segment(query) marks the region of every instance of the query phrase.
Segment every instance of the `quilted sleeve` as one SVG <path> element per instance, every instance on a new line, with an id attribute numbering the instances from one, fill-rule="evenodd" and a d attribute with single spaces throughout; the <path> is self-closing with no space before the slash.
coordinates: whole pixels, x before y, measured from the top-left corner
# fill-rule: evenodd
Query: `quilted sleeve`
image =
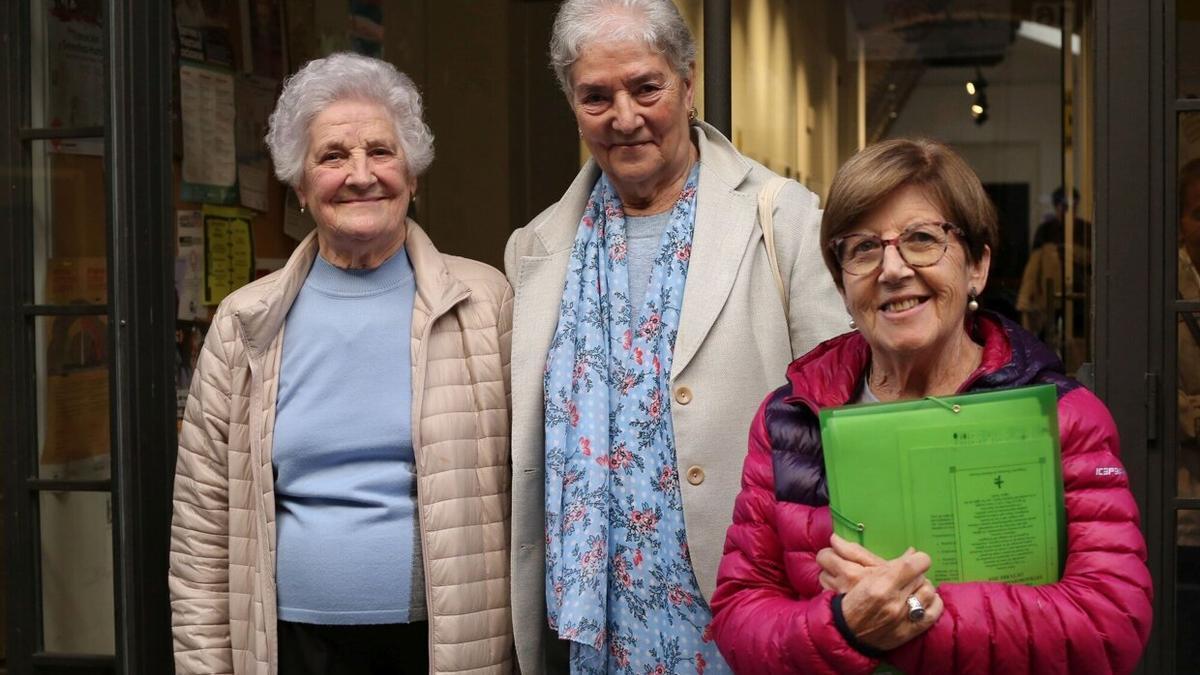
<path id="1" fill-rule="evenodd" d="M 232 338 L 232 325 L 218 316 L 208 333 L 195 370 L 180 433 L 174 490 L 169 565 L 169 585 L 176 672 L 182 674 L 233 673 L 229 615 L 229 580 L 228 547 L 229 531 L 227 449 L 231 395 L 231 368 L 224 343 Z"/>
<path id="2" fill-rule="evenodd" d="M 989 583 L 942 584 L 938 590 L 947 608 L 937 624 L 923 635 L 891 653 L 888 660 L 907 672 L 936 673 L 1129 673 L 1135 668 L 1149 636 L 1152 616 L 1152 582 L 1145 564 L 1146 546 L 1138 524 L 1139 514 L 1118 456 L 1119 450 L 1115 425 L 1103 403 L 1081 386 L 1060 399 L 1059 414 L 1068 538 L 1065 572 L 1058 583 L 1038 587 Z"/>
<path id="3" fill-rule="evenodd" d="M 777 517 L 785 506 L 790 527 L 810 527 L 814 509 L 797 504 L 778 504 L 775 497 L 771 445 L 765 424 L 766 401 L 756 415 L 750 432 L 749 449 L 744 465 L 740 494 L 735 501 L 733 524 L 728 529 L 712 605 L 714 616 L 712 631 L 723 655 L 734 671 L 740 674 L 829 673 L 870 673 L 879 663 L 861 654 L 846 643 L 834 624 L 831 605 L 833 594 L 827 591 L 806 598 L 792 587 L 786 573 L 783 542 Z M 788 555 L 816 556 L 815 548 L 803 551 L 788 550 Z"/>

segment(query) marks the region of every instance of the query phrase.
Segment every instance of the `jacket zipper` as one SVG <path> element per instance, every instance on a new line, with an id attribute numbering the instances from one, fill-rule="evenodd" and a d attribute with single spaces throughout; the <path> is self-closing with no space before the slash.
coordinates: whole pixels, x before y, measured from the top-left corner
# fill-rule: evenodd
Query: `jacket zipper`
<path id="1" fill-rule="evenodd" d="M 412 431 L 418 490 L 417 499 L 417 511 L 420 523 L 421 557 L 425 590 L 427 626 L 427 652 L 429 656 L 429 673 L 436 673 L 433 655 L 433 630 L 435 614 L 431 607 L 433 597 L 431 591 L 429 560 L 426 554 L 428 550 L 426 538 L 426 514 L 422 504 L 420 482 L 422 478 L 422 457 L 416 453 L 423 453 L 422 440 L 420 436 L 421 412 L 423 406 L 428 344 L 434 324 L 455 306 L 469 296 L 469 291 L 464 290 L 436 312 L 431 312 L 422 332 L 413 370 L 415 378 L 413 384 Z"/>

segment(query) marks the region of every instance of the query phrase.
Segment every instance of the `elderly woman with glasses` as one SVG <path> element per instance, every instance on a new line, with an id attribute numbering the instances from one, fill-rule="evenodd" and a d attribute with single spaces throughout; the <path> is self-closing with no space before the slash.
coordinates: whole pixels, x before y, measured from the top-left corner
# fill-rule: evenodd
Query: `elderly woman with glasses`
<path id="1" fill-rule="evenodd" d="M 420 175 L 433 160 L 433 137 L 422 118 L 422 101 L 411 79 L 384 62 L 349 53 L 311 61 L 286 82 L 270 121 L 267 139 L 277 176 L 292 188 L 317 225 L 280 270 L 231 294 L 217 309 L 192 384 L 179 439 L 169 576 L 177 673 L 258 674 L 507 673 L 513 671 L 508 569 L 509 421 L 507 382 L 512 291 L 502 274 L 485 264 L 441 254 L 407 212 Z"/>
<path id="2" fill-rule="evenodd" d="M 505 268 L 515 289 L 513 379 L 513 565 L 514 635 L 523 673 L 559 672 L 566 667 L 559 648 L 568 640 L 572 672 L 719 672 L 727 669 L 706 631 L 723 534 L 738 486 L 741 446 L 756 403 L 793 358 L 836 332 L 841 320 L 835 288 L 819 263 L 817 197 L 790 181 L 769 205 L 773 228 L 759 217 L 759 192 L 777 176 L 739 153 L 718 131 L 694 118 L 695 43 L 671 0 L 569 0 L 561 6 L 552 32 L 551 60 L 591 158 L 561 199 L 510 238 Z"/>
<path id="3" fill-rule="evenodd" d="M 996 214 L 976 175 L 950 148 L 932 141 L 892 140 L 867 148 L 851 159 L 834 177 L 821 229 L 826 262 L 857 330 L 825 342 L 787 368 L 788 383 L 766 397 L 752 425 L 748 454 L 713 601 L 713 632 L 728 663 L 739 673 L 871 673 L 883 660 L 909 673 L 1128 672 L 1135 667 L 1150 632 L 1152 587 L 1136 505 L 1119 461 L 1116 428 L 1106 408 L 1093 394 L 1065 375 L 1058 358 L 1022 328 L 977 306 L 997 238 Z M 912 550 L 890 561 L 833 535 L 817 413 L 822 408 L 861 402 L 894 401 L 1046 383 L 1057 388 L 1068 540 L 1062 580 L 1044 587 L 980 582 L 933 585 L 924 576 L 932 561 L 926 552 Z"/>

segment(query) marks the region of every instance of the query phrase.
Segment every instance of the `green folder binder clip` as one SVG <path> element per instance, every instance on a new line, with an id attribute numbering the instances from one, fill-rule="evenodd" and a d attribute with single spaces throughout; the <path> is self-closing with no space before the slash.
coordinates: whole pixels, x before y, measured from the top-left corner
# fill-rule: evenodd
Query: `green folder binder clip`
<path id="1" fill-rule="evenodd" d="M 819 411 L 834 531 L 845 539 L 859 543 L 884 558 L 895 558 L 911 546 L 930 554 L 933 563 L 927 576 L 933 583 L 987 581 L 1036 585 L 1058 581 L 1065 555 L 1065 522 L 1055 387 L 1049 384 L 1029 387 L 893 403 L 853 405 Z"/>

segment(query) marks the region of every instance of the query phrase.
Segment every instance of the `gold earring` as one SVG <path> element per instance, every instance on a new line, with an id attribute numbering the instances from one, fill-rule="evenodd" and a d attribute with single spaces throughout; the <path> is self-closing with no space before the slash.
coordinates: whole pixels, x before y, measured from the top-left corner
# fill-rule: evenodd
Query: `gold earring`
<path id="1" fill-rule="evenodd" d="M 583 134 L 581 128 L 577 128 L 579 138 L 583 139 Z"/>
<path id="2" fill-rule="evenodd" d="M 696 122 L 698 114 L 696 107 L 691 107 L 688 113 L 688 118 L 689 122 Z"/>

